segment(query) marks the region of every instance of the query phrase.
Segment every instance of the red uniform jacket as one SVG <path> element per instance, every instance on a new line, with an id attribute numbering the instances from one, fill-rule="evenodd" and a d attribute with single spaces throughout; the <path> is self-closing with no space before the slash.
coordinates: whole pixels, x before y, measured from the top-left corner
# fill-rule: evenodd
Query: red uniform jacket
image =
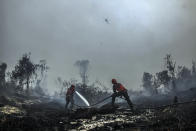
<path id="1" fill-rule="evenodd" d="M 114 92 L 118 91 L 118 92 L 122 91 L 126 91 L 126 88 L 120 83 L 115 84 L 113 86 L 113 90 Z"/>
<path id="2" fill-rule="evenodd" d="M 75 92 L 75 88 L 73 87 L 71 87 L 67 89 L 66 97 L 67 96 L 73 96 L 74 92 Z"/>

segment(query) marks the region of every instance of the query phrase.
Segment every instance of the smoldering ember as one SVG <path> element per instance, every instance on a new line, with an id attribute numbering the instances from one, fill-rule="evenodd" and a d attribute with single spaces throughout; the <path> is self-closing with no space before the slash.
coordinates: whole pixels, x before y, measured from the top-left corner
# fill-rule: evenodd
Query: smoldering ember
<path id="1" fill-rule="evenodd" d="M 178 66 L 176 70 L 176 65 L 170 54 L 167 54 L 165 58 L 163 59 L 166 65 L 166 69 L 155 74 L 144 72 L 142 82 L 143 90 L 139 91 L 126 90 L 122 83 L 117 83 L 118 86 L 115 94 L 100 81 L 96 81 L 92 84 L 88 84 L 88 67 L 91 61 L 87 60 L 81 60 L 76 62 L 76 64 L 79 69 L 82 82 L 78 82 L 77 80 L 64 80 L 60 77 L 56 79 L 56 84 L 60 89 L 52 95 L 48 94 L 46 89 L 43 88 L 47 75 L 47 71 L 52 69 L 47 64 L 45 59 L 36 64 L 31 61 L 31 54 L 24 54 L 18 61 L 14 68 L 11 72 L 6 72 L 7 64 L 3 62 L 0 67 L 1 75 L 1 79 L 0 106 L 0 129 L 4 131 L 20 130 L 31 130 L 42 131 L 49 130 L 53 131 L 72 130 L 136 130 L 196 130 L 196 69 L 195 62 L 192 63 L 192 70 L 184 66 Z M 123 91 L 129 93 L 131 106 L 125 94 L 116 95 Z M 116 86 L 117 79 L 112 79 L 112 83 Z M 115 103 L 111 103 L 115 95 L 117 97 Z M 65 106 L 66 102 L 70 104 Z M 121 88 L 127 91 L 120 90 Z"/>

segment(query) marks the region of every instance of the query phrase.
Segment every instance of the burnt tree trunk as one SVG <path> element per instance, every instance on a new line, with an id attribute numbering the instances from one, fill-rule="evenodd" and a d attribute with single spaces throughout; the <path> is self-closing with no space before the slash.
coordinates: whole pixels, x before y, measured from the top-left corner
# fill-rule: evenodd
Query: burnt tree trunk
<path id="1" fill-rule="evenodd" d="M 30 79 L 28 75 L 27 78 L 27 83 L 26 81 L 27 87 L 27 94 L 29 91 L 29 81 Z"/>

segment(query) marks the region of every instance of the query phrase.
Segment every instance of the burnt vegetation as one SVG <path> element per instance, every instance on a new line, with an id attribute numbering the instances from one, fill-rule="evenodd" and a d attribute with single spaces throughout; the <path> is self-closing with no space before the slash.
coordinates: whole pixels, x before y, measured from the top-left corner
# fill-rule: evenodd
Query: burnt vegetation
<path id="1" fill-rule="evenodd" d="M 147 72 L 144 72 L 142 81 L 144 89 L 146 89 L 151 95 L 161 93 L 171 92 L 173 93 L 177 91 L 188 90 L 195 88 L 196 75 L 195 68 L 196 68 L 195 63 L 196 62 L 192 61 L 192 69 L 190 69 L 184 66 L 177 66 L 176 68 L 176 62 L 173 60 L 171 55 L 169 54 L 168 53 L 164 59 L 165 63 L 165 68 L 164 70 L 159 72 L 154 75 Z"/>
<path id="2" fill-rule="evenodd" d="M 196 97 L 196 65 L 194 61 L 192 63 L 192 67 L 188 68 L 184 66 L 178 66 L 170 54 L 167 54 L 164 59 L 165 67 L 162 71 L 152 74 L 148 72 L 144 72 L 142 79 L 142 84 L 143 90 L 139 91 L 135 91 L 129 90 L 129 94 L 134 104 L 134 113 L 127 109 L 127 104 L 121 99 L 119 99 L 116 108 L 111 107 L 111 98 L 91 108 L 85 106 L 79 98 L 75 97 L 75 108 L 66 113 L 64 109 L 65 99 L 65 93 L 68 87 L 72 84 L 76 84 L 76 90 L 83 96 L 84 96 L 91 105 L 111 95 L 111 89 L 107 87 L 99 80 L 90 83 L 88 78 L 89 76 L 88 72 L 90 63 L 90 60 L 78 60 L 73 66 L 79 69 L 79 74 L 81 78 L 81 82 L 75 79 L 65 80 L 60 77 L 54 80 L 58 89 L 52 96 L 47 91 L 46 81 L 47 77 L 47 73 L 50 69 L 45 59 L 35 63 L 32 61 L 30 53 L 25 53 L 18 61 L 12 71 L 7 71 L 7 63 L 1 63 L 0 68 L 0 129 L 6 131 L 19 130 L 17 131 L 28 130 L 44 131 L 47 130 L 57 131 L 68 130 L 148 130 L 196 130 L 196 105 L 195 101 Z"/>

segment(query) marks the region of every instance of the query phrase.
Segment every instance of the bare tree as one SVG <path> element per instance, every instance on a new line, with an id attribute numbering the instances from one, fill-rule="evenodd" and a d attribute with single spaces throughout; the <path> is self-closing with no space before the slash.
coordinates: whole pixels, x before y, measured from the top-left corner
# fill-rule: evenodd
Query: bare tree
<path id="1" fill-rule="evenodd" d="M 173 89 L 176 89 L 176 85 L 175 80 L 176 79 L 175 76 L 175 69 L 176 63 L 172 58 L 171 54 L 167 54 L 165 58 L 164 57 L 165 63 L 165 65 L 167 69 L 171 75 L 171 80 Z"/>
<path id="2" fill-rule="evenodd" d="M 47 75 L 47 71 L 49 70 L 49 66 L 48 68 L 46 60 L 40 60 L 39 64 L 36 66 L 38 66 L 37 71 L 37 73 L 39 77 L 36 78 L 36 85 L 34 89 L 34 90 L 37 94 L 44 95 L 45 95 L 45 93 L 43 89 L 43 85 L 46 81 Z"/>
<path id="3" fill-rule="evenodd" d="M 192 74 L 195 75 L 196 73 L 196 65 L 195 61 L 192 61 Z"/>
<path id="4" fill-rule="evenodd" d="M 76 61 L 74 65 L 78 67 L 79 68 L 79 72 L 80 76 L 82 79 L 83 86 L 85 87 L 88 82 L 88 72 L 89 64 L 89 60 L 80 60 Z"/>
<path id="5" fill-rule="evenodd" d="M 175 76 L 175 69 L 176 63 L 173 59 L 171 55 L 172 54 L 167 54 L 165 58 L 164 57 L 165 63 L 166 68 L 174 79 Z"/>
<path id="6" fill-rule="evenodd" d="M 45 77 L 46 73 L 49 69 L 49 66 L 48 68 L 46 60 L 43 59 L 42 61 L 41 59 L 38 65 L 39 69 L 38 67 L 38 71 L 40 71 L 40 80 L 41 80 Z"/>
<path id="7" fill-rule="evenodd" d="M 5 79 L 5 75 L 7 67 L 7 64 L 6 63 L 2 63 L 0 66 L 0 87 L 5 87 L 5 82 L 6 84 Z"/>

